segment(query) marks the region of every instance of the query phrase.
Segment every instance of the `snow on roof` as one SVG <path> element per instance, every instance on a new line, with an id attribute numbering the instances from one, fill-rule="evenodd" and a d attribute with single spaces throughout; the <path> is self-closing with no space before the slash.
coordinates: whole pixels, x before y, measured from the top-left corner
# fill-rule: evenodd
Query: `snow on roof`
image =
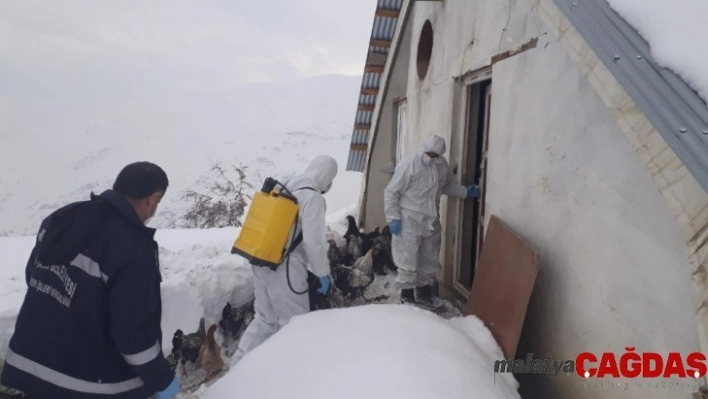
<path id="1" fill-rule="evenodd" d="M 490 332 L 479 318 L 472 316 L 447 320 L 432 313 L 414 307 L 399 305 L 368 305 L 357 307 L 317 311 L 293 318 L 289 324 L 247 355 L 222 378 L 207 389 L 201 399 L 215 399 L 233 397 L 256 399 L 265 398 L 309 399 L 330 398 L 346 399 L 383 398 L 427 399 L 431 398 L 466 399 L 519 398 L 517 381 L 511 373 L 493 374 L 494 361 L 503 359 L 502 352 Z"/>
<path id="2" fill-rule="evenodd" d="M 705 18 L 708 4 L 699 4 L 702 0 L 660 1 L 656 0 L 562 0 L 554 0 L 586 42 L 705 191 L 708 192 L 708 107 L 705 99 L 708 95 L 708 74 L 701 69 L 700 62 L 708 59 L 707 46 L 702 41 L 700 20 Z"/>
<path id="3" fill-rule="evenodd" d="M 652 55 L 660 66 L 671 69 L 691 86 L 701 97 L 704 101 L 708 103 L 708 41 L 705 29 L 708 22 L 708 0 L 608 0 L 611 7 L 636 29 L 643 38 L 649 43 Z"/>

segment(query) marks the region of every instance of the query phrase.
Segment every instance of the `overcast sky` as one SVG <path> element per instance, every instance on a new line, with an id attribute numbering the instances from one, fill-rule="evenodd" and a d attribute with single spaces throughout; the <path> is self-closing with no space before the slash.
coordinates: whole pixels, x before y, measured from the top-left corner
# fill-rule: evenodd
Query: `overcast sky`
<path id="1" fill-rule="evenodd" d="M 0 4 L 0 106 L 14 97 L 37 96 L 39 92 L 48 95 L 70 89 L 77 95 L 89 96 L 98 91 L 107 91 L 120 97 L 122 91 L 165 87 L 201 91 L 219 91 L 248 83 L 300 79 L 325 74 L 361 75 L 377 0 L 150 0 L 2 0 Z"/>

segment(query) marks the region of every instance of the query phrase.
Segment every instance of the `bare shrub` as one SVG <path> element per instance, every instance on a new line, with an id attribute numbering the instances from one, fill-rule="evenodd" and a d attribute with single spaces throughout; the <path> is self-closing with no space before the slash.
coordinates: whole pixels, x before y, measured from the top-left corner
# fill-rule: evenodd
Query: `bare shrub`
<path id="1" fill-rule="evenodd" d="M 187 228 L 201 228 L 242 227 L 241 219 L 248 202 L 251 198 L 250 193 L 253 187 L 247 180 L 246 165 L 233 166 L 228 171 L 223 168 L 219 162 L 211 165 L 210 171 L 215 175 L 205 186 L 206 192 L 202 193 L 192 190 L 185 191 L 182 198 L 192 204 L 182 218 Z"/>

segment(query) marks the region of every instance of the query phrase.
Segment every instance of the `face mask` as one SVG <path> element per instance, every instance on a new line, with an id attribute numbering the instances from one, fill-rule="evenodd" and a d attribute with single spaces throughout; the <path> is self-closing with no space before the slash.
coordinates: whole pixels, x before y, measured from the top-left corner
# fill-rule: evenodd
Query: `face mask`
<path id="1" fill-rule="evenodd" d="M 321 192 L 323 195 L 330 191 L 330 190 L 332 186 L 332 182 L 330 182 L 324 191 Z"/>

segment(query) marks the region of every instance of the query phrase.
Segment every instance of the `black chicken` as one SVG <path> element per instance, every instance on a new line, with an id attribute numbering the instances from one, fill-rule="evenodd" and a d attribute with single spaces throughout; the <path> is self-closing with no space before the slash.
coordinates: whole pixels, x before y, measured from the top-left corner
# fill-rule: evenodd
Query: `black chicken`
<path id="1" fill-rule="evenodd" d="M 361 233 L 358 228 L 355 220 L 353 216 L 347 214 L 346 218 L 348 222 L 348 226 L 347 230 L 344 235 L 345 240 L 346 239 L 347 244 L 348 246 L 351 238 L 352 237 L 360 237 Z"/>
<path id="2" fill-rule="evenodd" d="M 219 325 L 224 332 L 224 336 L 233 339 L 238 339 L 255 315 L 254 306 L 254 299 L 239 308 L 233 308 L 230 303 L 226 304 L 222 311 L 222 318 L 219 322 Z"/>
<path id="3" fill-rule="evenodd" d="M 376 227 L 373 232 L 367 233 L 361 235 L 362 242 L 361 245 L 361 252 L 364 254 L 368 253 L 371 248 L 376 244 L 376 240 L 381 234 L 379 227 Z"/>
<path id="4" fill-rule="evenodd" d="M 181 330 L 177 330 L 173 336 L 172 343 L 172 349 L 170 354 L 166 358 L 173 372 L 175 371 L 178 365 L 180 358 L 180 350 L 183 336 L 183 332 Z"/>
<path id="5" fill-rule="evenodd" d="M 178 329 L 175 333 L 173 339 L 173 348 L 178 347 L 179 358 L 180 362 L 183 366 L 188 361 L 195 363 L 199 355 L 200 348 L 206 337 L 205 320 L 202 316 L 200 320 L 198 332 L 185 335 L 182 330 Z"/>
<path id="6" fill-rule="evenodd" d="M 175 350 L 174 347 L 172 351 L 166 358 L 171 370 L 175 372 L 179 363 L 180 358 L 179 355 L 179 350 Z"/>
<path id="7" fill-rule="evenodd" d="M 375 243 L 380 244 L 382 250 L 391 251 L 391 246 L 392 234 L 388 225 L 381 230 L 381 234 L 375 238 Z"/>
<path id="8" fill-rule="evenodd" d="M 389 226 L 385 226 L 378 237 L 374 239 L 374 246 L 379 249 L 374 258 L 374 272 L 379 275 L 385 274 L 385 269 L 387 268 L 395 273 L 398 270 L 393 259 L 391 245 L 392 237 Z"/>
<path id="9" fill-rule="evenodd" d="M 333 239 L 328 240 L 329 246 L 327 254 L 329 260 L 330 266 L 334 266 L 342 264 L 342 254 L 341 250 L 337 246 Z"/>

